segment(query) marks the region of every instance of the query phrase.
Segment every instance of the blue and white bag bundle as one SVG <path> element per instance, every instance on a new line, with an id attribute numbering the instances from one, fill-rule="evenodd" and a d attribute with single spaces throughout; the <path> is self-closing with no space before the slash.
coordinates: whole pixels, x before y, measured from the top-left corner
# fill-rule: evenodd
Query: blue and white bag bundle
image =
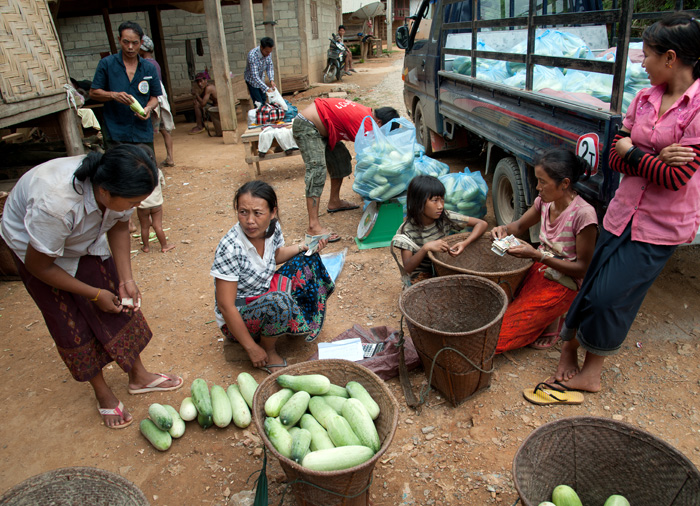
<path id="1" fill-rule="evenodd" d="M 353 190 L 367 200 L 380 201 L 386 201 L 406 191 L 408 185 L 415 174 L 414 165 L 415 133 L 415 127 L 411 122 L 404 118 L 395 119 L 379 128 L 371 116 L 367 116 L 364 120 L 355 140 L 356 160 L 355 175 Z M 372 125 L 372 130 L 366 131 L 365 127 L 370 121 Z M 401 127 L 391 131 L 393 123 L 398 123 Z"/>
<path id="2" fill-rule="evenodd" d="M 483 218 L 486 214 L 486 199 L 488 191 L 488 186 L 480 172 L 472 172 L 466 167 L 462 173 L 453 173 L 440 176 L 438 178 L 443 184 L 446 190 L 445 199 L 445 209 L 451 211 L 468 216 L 479 218 Z"/>

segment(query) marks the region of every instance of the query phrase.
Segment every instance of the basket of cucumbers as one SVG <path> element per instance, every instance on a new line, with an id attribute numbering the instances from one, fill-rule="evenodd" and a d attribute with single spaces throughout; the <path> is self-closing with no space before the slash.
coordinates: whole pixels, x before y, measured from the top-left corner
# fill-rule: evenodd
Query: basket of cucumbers
<path id="1" fill-rule="evenodd" d="M 681 506 L 700 505 L 700 474 L 692 462 L 676 449 L 661 439 L 629 424 L 599 417 L 582 416 L 565 418 L 545 424 L 532 432 L 518 449 L 514 458 L 512 470 L 514 484 L 524 506 L 536 506 L 553 504 L 557 506 L 652 506 Z"/>
<path id="2" fill-rule="evenodd" d="M 351 361 L 333 359 L 312 361 L 292 365 L 267 377 L 259 386 L 253 398 L 253 420 L 266 447 L 279 461 L 293 489 L 297 504 L 301 506 L 366 506 L 374 468 L 377 461 L 390 445 L 398 424 L 398 404 L 383 381 L 370 370 Z"/>

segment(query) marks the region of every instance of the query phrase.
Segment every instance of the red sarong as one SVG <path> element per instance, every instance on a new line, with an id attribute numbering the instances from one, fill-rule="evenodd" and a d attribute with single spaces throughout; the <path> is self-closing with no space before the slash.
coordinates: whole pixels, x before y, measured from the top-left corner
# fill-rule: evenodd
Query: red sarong
<path id="1" fill-rule="evenodd" d="M 544 265 L 537 261 L 529 270 L 514 299 L 509 305 L 503 319 L 497 346 L 496 353 L 500 353 L 524 347 L 534 342 L 553 321 L 567 312 L 577 293 L 557 282 L 544 278 Z"/>

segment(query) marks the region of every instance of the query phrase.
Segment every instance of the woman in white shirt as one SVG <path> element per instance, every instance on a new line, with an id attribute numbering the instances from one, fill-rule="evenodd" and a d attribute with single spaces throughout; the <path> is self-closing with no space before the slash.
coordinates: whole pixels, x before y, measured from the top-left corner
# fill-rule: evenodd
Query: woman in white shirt
<path id="1" fill-rule="evenodd" d="M 129 375 L 128 392 L 134 394 L 177 389 L 183 384 L 182 378 L 147 372 L 139 355 L 153 336 L 140 310 L 140 292 L 132 277 L 128 223 L 133 208 L 151 193 L 157 183 L 157 168 L 147 152 L 135 145 L 119 145 L 102 155 L 94 152 L 89 155 L 55 159 L 33 168 L 21 177 L 7 199 L 4 209 L 0 234 L 11 249 L 22 281 L 40 310 L 61 357 L 76 380 L 90 382 L 98 401 L 98 410 L 108 428 L 125 428 L 134 420 L 106 383 L 101 370 L 113 360 Z"/>

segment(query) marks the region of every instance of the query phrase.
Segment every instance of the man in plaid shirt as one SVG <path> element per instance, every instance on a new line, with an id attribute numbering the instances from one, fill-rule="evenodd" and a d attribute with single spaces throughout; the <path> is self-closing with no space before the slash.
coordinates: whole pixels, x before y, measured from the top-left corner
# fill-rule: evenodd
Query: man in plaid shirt
<path id="1" fill-rule="evenodd" d="M 265 37 L 260 40 L 260 46 L 251 50 L 248 55 L 244 77 L 253 103 L 258 102 L 262 104 L 266 103 L 268 86 L 265 84 L 264 75 L 266 72 L 270 84 L 269 88 L 275 90 L 273 62 L 271 56 L 274 46 L 274 40 L 269 37 Z"/>

